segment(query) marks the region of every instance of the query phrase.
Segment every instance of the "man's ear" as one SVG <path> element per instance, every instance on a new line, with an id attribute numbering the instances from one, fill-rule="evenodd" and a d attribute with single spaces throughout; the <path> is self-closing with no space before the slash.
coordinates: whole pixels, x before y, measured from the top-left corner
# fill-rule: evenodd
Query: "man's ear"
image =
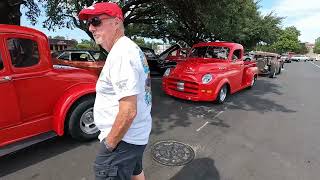
<path id="1" fill-rule="evenodd" d="M 117 16 L 114 21 L 116 25 L 119 25 L 121 21 Z"/>

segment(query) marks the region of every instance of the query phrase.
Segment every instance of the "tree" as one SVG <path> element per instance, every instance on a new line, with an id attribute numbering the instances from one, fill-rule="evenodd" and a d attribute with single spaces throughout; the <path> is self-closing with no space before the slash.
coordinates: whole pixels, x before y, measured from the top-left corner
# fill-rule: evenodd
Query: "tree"
<path id="1" fill-rule="evenodd" d="M 314 51 L 313 49 L 314 53 L 320 54 L 320 41 L 317 41 L 315 44 Z"/>
<path id="2" fill-rule="evenodd" d="M 63 36 L 54 36 L 53 39 L 65 40 L 65 37 Z"/>
<path id="3" fill-rule="evenodd" d="M 298 50 L 295 52 L 298 54 L 307 54 L 309 51 L 307 48 L 305 43 L 300 43 L 299 46 Z"/>
<path id="4" fill-rule="evenodd" d="M 99 46 L 92 40 L 90 40 L 82 39 L 81 42 L 76 45 L 76 48 L 79 49 L 94 50 L 99 50 Z"/>
<path id="5" fill-rule="evenodd" d="M 26 15 L 30 21 L 31 22 L 35 23 L 37 18 L 40 14 L 40 10 L 34 1 L 35 0 L 2 0 L 0 3 L 0 24 L 7 24 L 20 25 L 20 20 L 21 14 L 20 9 L 21 5 L 25 6 L 28 10 L 26 13 Z"/>
<path id="6" fill-rule="evenodd" d="M 160 1 L 152 0 L 128 0 L 119 2 L 123 12 L 126 16 L 124 20 L 124 24 L 126 28 L 126 35 L 131 36 L 157 38 L 170 41 L 184 41 L 190 45 L 202 41 L 213 41 L 217 40 L 238 42 L 243 44 L 247 47 L 253 47 L 258 42 L 262 41 L 271 43 L 276 39 L 273 35 L 280 30 L 279 25 L 282 20 L 271 13 L 266 16 L 262 16 L 258 11 L 259 8 L 258 3 L 253 0 L 222 0 L 218 1 L 210 0 L 200 2 L 196 0 L 164 0 Z M 49 29 L 53 29 L 65 27 L 70 28 L 79 28 L 83 30 L 92 38 L 92 34 L 89 32 L 85 22 L 77 20 L 77 15 L 83 8 L 91 5 L 94 0 L 81 0 L 77 1 L 73 0 L 66 1 L 48 0 L 38 0 L 44 4 L 47 18 L 44 22 L 44 26 Z M 97 2 L 108 1 L 106 0 L 97 0 Z"/>
<path id="7" fill-rule="evenodd" d="M 271 49 L 274 49 L 275 52 L 281 53 L 290 52 L 288 51 L 294 52 L 298 52 L 301 48 L 300 41 L 299 43 L 298 36 L 300 36 L 300 31 L 295 27 L 293 26 L 285 28 L 281 33 L 277 41 L 271 45 Z"/>

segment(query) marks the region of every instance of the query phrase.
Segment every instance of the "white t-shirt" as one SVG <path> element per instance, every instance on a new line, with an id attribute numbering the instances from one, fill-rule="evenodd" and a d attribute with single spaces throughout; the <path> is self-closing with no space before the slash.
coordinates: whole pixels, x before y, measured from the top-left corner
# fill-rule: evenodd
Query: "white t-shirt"
<path id="1" fill-rule="evenodd" d="M 141 49 L 131 40 L 124 36 L 116 42 L 109 53 L 99 78 L 96 85 L 96 98 L 94 106 L 94 122 L 101 132 L 99 136 L 100 141 L 107 137 L 108 134 L 111 130 L 113 124 L 119 111 L 119 100 L 128 96 L 137 95 L 137 114 L 126 134 L 124 136 L 122 140 L 130 144 L 143 145 L 147 144 L 152 125 L 151 110 L 152 97 L 151 94 L 151 84 L 150 73 L 147 61 Z"/>

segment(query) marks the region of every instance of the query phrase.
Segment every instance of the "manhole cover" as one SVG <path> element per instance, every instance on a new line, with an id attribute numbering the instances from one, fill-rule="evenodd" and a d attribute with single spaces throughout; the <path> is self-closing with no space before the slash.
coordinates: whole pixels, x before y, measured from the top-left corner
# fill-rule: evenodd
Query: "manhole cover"
<path id="1" fill-rule="evenodd" d="M 160 141 L 154 144 L 151 150 L 151 153 L 154 160 L 161 164 L 169 166 L 179 166 L 184 165 L 192 161 L 195 155 L 193 150 L 190 146 L 183 143 L 171 140 L 167 140 L 169 141 Z"/>

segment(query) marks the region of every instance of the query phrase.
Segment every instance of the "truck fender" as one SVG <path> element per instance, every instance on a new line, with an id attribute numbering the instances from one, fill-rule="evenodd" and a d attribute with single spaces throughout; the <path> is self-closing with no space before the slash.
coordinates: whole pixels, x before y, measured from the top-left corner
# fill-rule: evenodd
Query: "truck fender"
<path id="1" fill-rule="evenodd" d="M 53 115 L 54 115 L 53 120 L 53 130 L 61 137 L 64 133 L 64 126 L 67 115 L 67 114 L 74 103 L 82 97 L 83 97 L 90 94 L 95 95 L 95 84 L 91 83 L 86 83 L 88 84 L 79 84 L 75 85 L 67 90 L 60 98 L 55 105 Z"/>
<path id="2" fill-rule="evenodd" d="M 245 82 L 251 82 L 253 76 L 254 77 L 258 75 L 258 68 L 256 67 L 250 67 L 246 69 L 244 74 L 245 78 Z"/>
<path id="3" fill-rule="evenodd" d="M 216 88 L 214 93 L 216 97 L 214 98 L 216 98 L 219 92 L 223 85 L 227 84 L 228 86 L 229 93 L 231 93 L 231 89 L 229 81 L 227 78 L 223 78 L 222 81 L 221 79 L 217 86 L 217 88 Z"/>

